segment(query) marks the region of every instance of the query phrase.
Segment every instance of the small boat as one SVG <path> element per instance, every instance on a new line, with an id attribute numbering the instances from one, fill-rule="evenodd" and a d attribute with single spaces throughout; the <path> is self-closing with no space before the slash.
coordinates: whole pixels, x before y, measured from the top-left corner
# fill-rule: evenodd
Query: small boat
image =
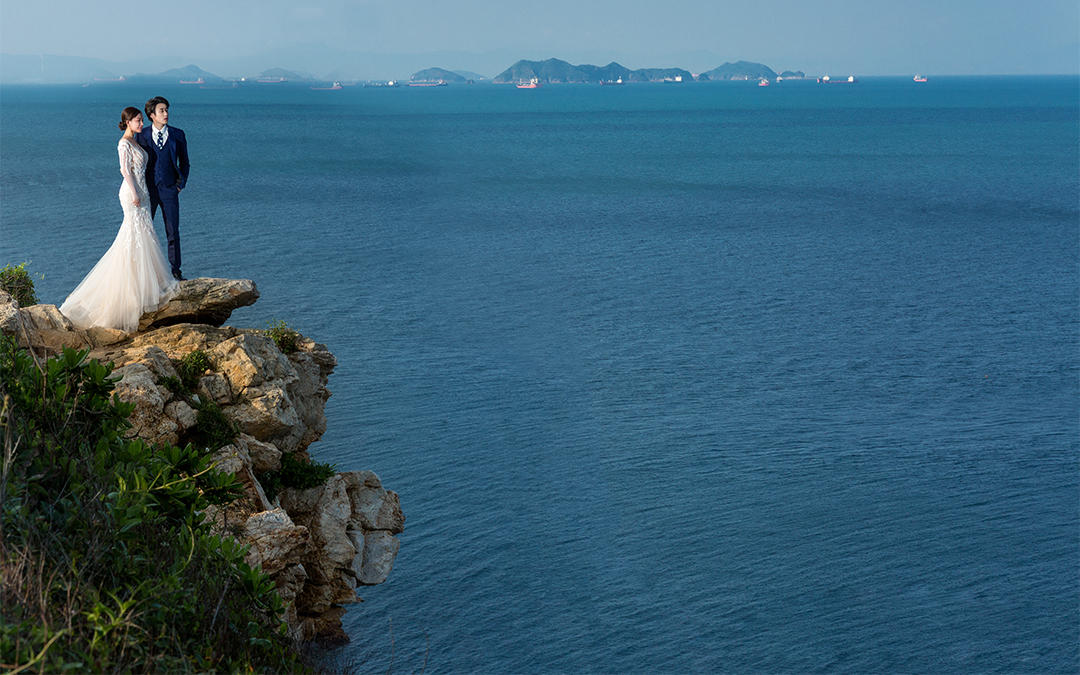
<path id="1" fill-rule="evenodd" d="M 335 81 L 332 86 L 326 87 L 309 87 L 313 90 L 328 91 L 335 90 L 339 90 L 343 88 L 341 82 Z"/>
<path id="2" fill-rule="evenodd" d="M 529 82 L 520 82 L 515 86 L 520 89 L 535 89 L 540 87 L 540 83 L 538 78 L 533 77 Z"/>
<path id="3" fill-rule="evenodd" d="M 835 80 L 831 79 L 829 75 L 825 75 L 817 79 L 817 82 L 821 84 L 850 84 L 858 82 L 854 76 L 849 76 L 848 78 L 841 80 Z"/>
<path id="4" fill-rule="evenodd" d="M 205 80 L 201 76 L 196 80 L 180 80 L 178 84 L 191 85 L 201 85 L 205 84 Z"/>
<path id="5" fill-rule="evenodd" d="M 927 82 L 927 78 L 924 76 L 917 74 L 913 77 L 913 82 L 919 82 L 923 83 Z"/>
<path id="6" fill-rule="evenodd" d="M 759 81 L 757 86 L 762 87 L 766 87 L 770 86 L 770 81 L 766 78 L 761 78 Z"/>

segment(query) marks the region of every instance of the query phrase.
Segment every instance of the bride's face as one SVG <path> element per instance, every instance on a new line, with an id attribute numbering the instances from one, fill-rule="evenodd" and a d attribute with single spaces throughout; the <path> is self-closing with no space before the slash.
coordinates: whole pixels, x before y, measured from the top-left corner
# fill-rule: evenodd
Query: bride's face
<path id="1" fill-rule="evenodd" d="M 143 119 L 140 114 L 128 121 L 128 129 L 137 135 L 143 127 Z"/>

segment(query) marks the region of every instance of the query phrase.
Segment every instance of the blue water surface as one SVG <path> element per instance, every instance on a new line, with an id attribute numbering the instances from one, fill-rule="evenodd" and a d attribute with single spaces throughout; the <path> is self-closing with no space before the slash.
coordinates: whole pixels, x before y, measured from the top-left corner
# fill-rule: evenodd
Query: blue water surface
<path id="1" fill-rule="evenodd" d="M 249 86 L 226 91 L 128 86 L 0 87 L 0 263 L 31 260 L 42 302 L 59 304 L 108 246 L 121 219 L 115 126 L 121 108 L 163 93 L 189 139 L 193 173 L 180 201 L 185 274 L 253 278 L 263 298 L 232 316 L 234 325 L 260 327 L 279 317 L 330 347 L 338 357 L 326 435 L 310 451 L 342 469 L 373 469 L 399 495 L 408 519 L 393 574 L 344 617 L 353 642 L 332 655 L 369 672 L 651 672 L 730 671 L 1076 672 L 1080 667 L 1080 148 L 1078 78 L 940 78 L 868 78 L 853 86 L 787 82 L 764 89 L 743 83 L 516 88 L 491 86 L 313 91 L 300 87 Z"/>

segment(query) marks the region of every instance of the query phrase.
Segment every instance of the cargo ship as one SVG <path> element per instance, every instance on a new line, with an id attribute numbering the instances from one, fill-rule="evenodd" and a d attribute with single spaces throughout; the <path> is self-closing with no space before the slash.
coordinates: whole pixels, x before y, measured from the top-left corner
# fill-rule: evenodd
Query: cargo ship
<path id="1" fill-rule="evenodd" d="M 520 89 L 535 89 L 540 87 L 540 83 L 538 79 L 534 77 L 530 81 L 526 82 L 520 82 L 515 86 Z"/>
<path id="2" fill-rule="evenodd" d="M 309 87 L 313 90 L 328 91 L 335 90 L 339 90 L 343 88 L 341 82 L 335 81 L 332 86 L 326 87 L 314 87 L 316 86 Z"/>
<path id="3" fill-rule="evenodd" d="M 915 82 L 919 82 L 923 83 L 927 82 L 927 78 L 924 76 L 916 74 L 913 78 L 914 83 Z"/>

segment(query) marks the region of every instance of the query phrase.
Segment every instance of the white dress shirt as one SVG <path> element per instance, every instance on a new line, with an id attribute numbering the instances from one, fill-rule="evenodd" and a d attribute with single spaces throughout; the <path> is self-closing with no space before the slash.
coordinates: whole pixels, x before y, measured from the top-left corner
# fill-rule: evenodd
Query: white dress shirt
<path id="1" fill-rule="evenodd" d="M 155 146 L 164 145 L 168 138 L 168 126 L 164 125 L 160 130 L 156 128 L 151 128 L 151 141 Z M 160 143 L 158 141 L 158 134 L 162 133 L 162 139 Z"/>

